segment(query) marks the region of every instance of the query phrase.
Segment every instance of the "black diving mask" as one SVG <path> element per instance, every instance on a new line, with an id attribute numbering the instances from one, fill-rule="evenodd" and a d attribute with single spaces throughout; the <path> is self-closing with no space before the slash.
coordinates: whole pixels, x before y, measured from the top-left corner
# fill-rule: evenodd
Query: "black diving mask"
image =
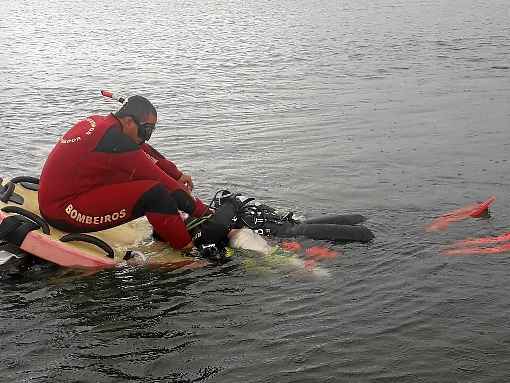
<path id="1" fill-rule="evenodd" d="M 156 127 L 156 125 L 151 123 L 146 122 L 142 124 L 141 124 L 135 116 L 131 116 L 137 125 L 138 127 L 138 135 L 144 142 L 149 140 L 151 138 L 152 134 Z"/>

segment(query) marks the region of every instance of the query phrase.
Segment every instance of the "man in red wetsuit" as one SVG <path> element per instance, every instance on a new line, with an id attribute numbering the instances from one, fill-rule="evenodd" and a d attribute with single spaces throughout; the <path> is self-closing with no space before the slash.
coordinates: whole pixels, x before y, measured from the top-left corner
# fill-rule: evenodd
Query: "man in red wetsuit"
<path id="1" fill-rule="evenodd" d="M 157 111 L 146 98 L 132 95 L 117 113 L 106 116 L 91 116 L 79 122 L 60 139 L 50 154 L 43 168 L 40 180 L 39 203 L 41 214 L 53 226 L 69 232 L 84 232 L 99 231 L 116 226 L 145 215 L 157 233 L 175 249 L 189 249 L 194 245 L 180 213 L 184 212 L 194 217 L 199 217 L 211 212 L 199 199 L 191 197 L 192 179 L 145 142 L 149 139 L 157 121 Z"/>

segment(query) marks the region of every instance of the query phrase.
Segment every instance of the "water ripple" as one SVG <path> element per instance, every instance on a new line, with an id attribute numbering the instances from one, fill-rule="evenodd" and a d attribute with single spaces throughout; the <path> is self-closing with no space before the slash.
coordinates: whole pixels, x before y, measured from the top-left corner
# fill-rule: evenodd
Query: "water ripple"
<path id="1" fill-rule="evenodd" d="M 0 25 L 0 129 L 3 147 L 0 175 L 38 174 L 55 141 L 78 120 L 94 113 L 107 114 L 118 106 L 99 97 L 98 89 L 109 88 L 123 95 L 144 94 L 158 107 L 160 127 L 152 140 L 155 146 L 194 176 L 197 194 L 207 200 L 220 187 L 242 192 L 305 218 L 328 213 L 358 212 L 370 217 L 366 224 L 377 233 L 373 244 L 314 244 L 336 249 L 342 255 L 320 266 L 329 276 L 303 271 L 302 260 L 293 263 L 241 254 L 230 264 L 189 272 L 127 268 L 87 274 L 40 268 L 24 276 L 0 276 L 2 376 L 7 381 L 81 381 L 88 382 L 141 381 L 296 382 L 379 381 L 398 382 L 508 381 L 508 254 L 491 257 L 440 257 L 440 252 L 449 242 L 468 237 L 497 234 L 507 230 L 507 188 L 509 43 L 508 4 L 502 0 L 430 1 L 281 1 L 276 8 L 273 1 L 153 1 L 149 3 L 3 1 Z M 425 233 L 424 227 L 438 215 L 494 194 L 498 196 L 490 219 L 462 221 L 444 233 Z"/>

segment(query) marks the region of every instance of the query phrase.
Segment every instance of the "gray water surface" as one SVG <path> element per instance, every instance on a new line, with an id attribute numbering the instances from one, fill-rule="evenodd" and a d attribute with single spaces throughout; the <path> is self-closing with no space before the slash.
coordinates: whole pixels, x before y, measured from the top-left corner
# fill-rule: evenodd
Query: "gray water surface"
<path id="1" fill-rule="evenodd" d="M 98 94 L 104 87 L 122 95 L 143 94 L 158 107 L 159 125 L 151 143 L 195 178 L 196 193 L 207 201 L 217 189 L 228 188 L 305 217 L 348 212 L 364 213 L 377 237 L 371 244 L 328 245 L 343 255 L 320 264 L 329 276 L 242 256 L 223 266 L 179 272 L 124 267 L 88 275 L 57 269 L 36 269 L 19 276 L 2 276 L 0 283 L 0 380 L 8 382 L 241 382 L 500 382 L 510 379 L 509 253 L 482 256 L 444 257 L 440 252 L 456 239 L 505 233 L 510 219 L 508 164 L 510 108 L 510 4 L 503 0 L 431 0 L 201 1 L 153 0 L 138 4 L 122 1 L 1 1 L 0 6 L 0 175 L 37 175 L 55 141 L 78 120 L 93 114 L 107 114 L 119 106 Z M 439 233 L 428 233 L 423 229 L 435 216 L 495 194 L 491 218 L 464 220 Z"/>

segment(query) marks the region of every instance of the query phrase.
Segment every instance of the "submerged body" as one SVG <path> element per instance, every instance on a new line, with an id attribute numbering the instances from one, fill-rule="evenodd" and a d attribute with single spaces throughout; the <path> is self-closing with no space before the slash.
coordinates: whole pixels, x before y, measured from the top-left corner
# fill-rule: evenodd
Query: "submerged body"
<path id="1" fill-rule="evenodd" d="M 362 224 L 366 218 L 358 214 L 334 215 L 328 215 L 308 220 L 300 221 L 293 218 L 292 213 L 280 214 L 274 209 L 264 204 L 253 203 L 253 198 L 249 198 L 226 191 L 220 191 L 215 196 L 212 205 L 215 210 L 215 214 L 212 220 L 217 223 L 226 226 L 229 230 L 243 228 L 249 228 L 258 233 L 264 235 L 283 238 L 296 237 L 304 237 L 317 240 L 327 240 L 335 242 L 370 242 L 374 237 L 373 232 Z"/>

